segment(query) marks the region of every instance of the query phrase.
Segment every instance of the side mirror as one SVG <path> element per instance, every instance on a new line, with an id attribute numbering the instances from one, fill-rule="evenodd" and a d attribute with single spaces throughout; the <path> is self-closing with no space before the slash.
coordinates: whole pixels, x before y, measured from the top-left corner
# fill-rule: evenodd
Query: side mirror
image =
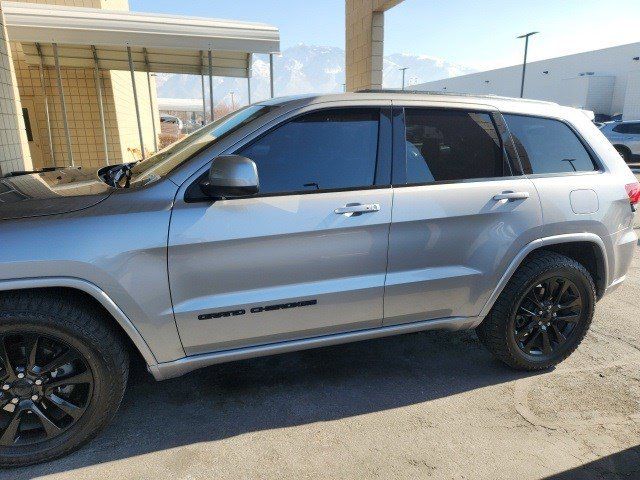
<path id="1" fill-rule="evenodd" d="M 203 193 L 209 197 L 216 198 L 224 198 L 248 196 L 257 194 L 259 190 L 259 180 L 256 165 L 251 159 L 237 155 L 222 155 L 214 159 L 211 165 L 207 178 L 199 184 Z"/>

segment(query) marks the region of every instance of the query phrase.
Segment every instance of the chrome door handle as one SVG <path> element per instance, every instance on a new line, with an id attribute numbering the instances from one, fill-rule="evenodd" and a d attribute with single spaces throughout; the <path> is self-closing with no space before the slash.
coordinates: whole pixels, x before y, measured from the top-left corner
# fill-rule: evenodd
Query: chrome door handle
<path id="1" fill-rule="evenodd" d="M 348 204 L 342 207 L 336 208 L 334 211 L 335 214 L 344 214 L 350 216 L 357 213 L 370 213 L 380 211 L 380 205 L 376 203 L 371 204 Z"/>
<path id="2" fill-rule="evenodd" d="M 529 198 L 530 196 L 529 192 L 522 192 L 507 191 L 494 195 L 493 199 L 497 201 L 504 200 L 512 201 L 519 200 L 523 200 Z"/>

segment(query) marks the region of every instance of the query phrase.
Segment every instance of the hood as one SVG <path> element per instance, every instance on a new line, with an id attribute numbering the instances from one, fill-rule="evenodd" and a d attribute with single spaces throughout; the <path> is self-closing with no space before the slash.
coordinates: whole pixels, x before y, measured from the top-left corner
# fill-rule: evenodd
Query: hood
<path id="1" fill-rule="evenodd" d="M 98 169 L 65 168 L 56 170 L 39 172 L 10 177 L 0 178 L 0 220 L 32 217 L 65 213 L 76 211 L 90 207 L 107 198 L 114 189 L 101 181 L 98 175 Z"/>

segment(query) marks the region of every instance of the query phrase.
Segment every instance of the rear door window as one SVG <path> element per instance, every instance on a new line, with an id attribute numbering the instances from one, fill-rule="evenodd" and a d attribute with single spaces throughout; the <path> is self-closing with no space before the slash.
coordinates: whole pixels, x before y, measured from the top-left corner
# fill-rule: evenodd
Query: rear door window
<path id="1" fill-rule="evenodd" d="M 511 170 L 502 149 L 501 140 L 489 113 L 457 110 L 406 108 L 405 113 L 406 137 L 406 183 L 413 184 L 501 177 L 511 175 Z"/>
<path id="2" fill-rule="evenodd" d="M 528 174 L 542 174 L 593 171 L 597 169 L 596 165 L 584 145 L 570 127 L 560 121 L 552 119 L 512 114 L 503 114 L 515 144 L 524 172 Z"/>

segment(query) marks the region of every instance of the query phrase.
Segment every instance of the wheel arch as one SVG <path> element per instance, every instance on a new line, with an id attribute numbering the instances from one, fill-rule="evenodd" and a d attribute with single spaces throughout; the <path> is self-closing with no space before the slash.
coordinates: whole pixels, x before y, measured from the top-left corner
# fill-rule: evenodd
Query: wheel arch
<path id="1" fill-rule="evenodd" d="M 596 287 L 596 293 L 598 301 L 603 295 L 606 289 L 608 274 L 608 268 L 605 244 L 598 235 L 591 233 L 577 233 L 560 235 L 538 239 L 525 246 L 512 261 L 480 313 L 481 320 L 487 315 L 512 276 L 529 255 L 536 251 L 547 250 L 562 254 L 577 261 L 583 265 L 592 276 Z"/>
<path id="2" fill-rule="evenodd" d="M 82 279 L 67 277 L 56 277 L 54 278 L 37 278 L 0 281 L 0 294 L 12 292 L 62 289 L 78 297 L 87 299 L 113 319 L 116 327 L 125 340 L 131 343 L 134 349 L 142 357 L 150 368 L 158 363 L 152 351 L 140 333 L 126 315 L 118 306 L 104 291 L 94 284 Z"/>

